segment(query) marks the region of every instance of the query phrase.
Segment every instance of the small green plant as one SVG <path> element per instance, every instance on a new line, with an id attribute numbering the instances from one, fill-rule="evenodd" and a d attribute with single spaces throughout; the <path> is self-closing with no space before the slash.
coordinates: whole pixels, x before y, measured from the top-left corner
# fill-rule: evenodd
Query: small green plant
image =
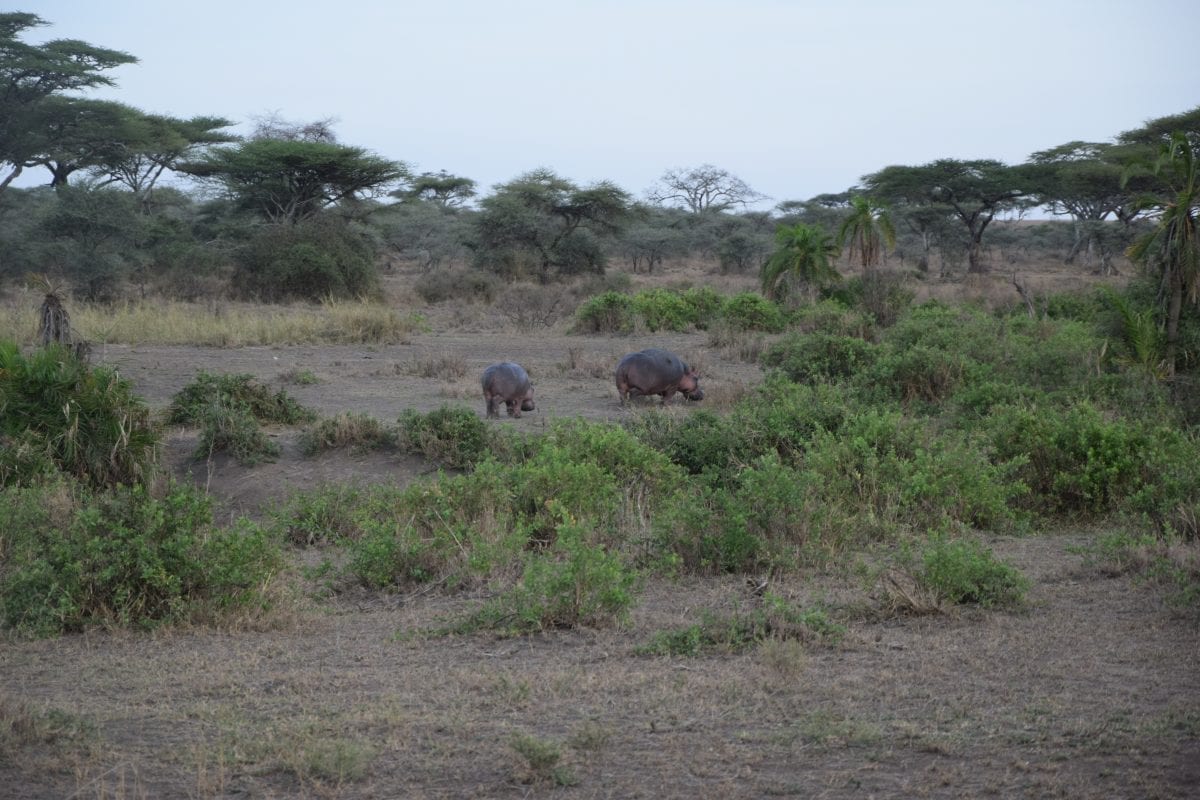
<path id="1" fill-rule="evenodd" d="M 523 783 L 551 782 L 559 786 L 575 786 L 579 781 L 570 768 L 560 763 L 562 756 L 562 748 L 558 743 L 529 734 L 517 734 L 510 742 L 511 747 L 524 760 L 518 777 Z"/>
<path id="2" fill-rule="evenodd" d="M 400 448 L 406 451 L 422 455 L 435 462 L 451 468 L 464 469 L 469 468 L 489 455 L 498 441 L 487 423 L 471 410 L 464 407 L 444 406 L 426 414 L 410 409 L 404 411 L 399 418 L 397 442 Z"/>
<path id="3" fill-rule="evenodd" d="M 293 368 L 281 374 L 279 377 L 280 382 L 303 386 L 316 385 L 322 382 L 321 380 L 313 371 L 306 369 Z"/>

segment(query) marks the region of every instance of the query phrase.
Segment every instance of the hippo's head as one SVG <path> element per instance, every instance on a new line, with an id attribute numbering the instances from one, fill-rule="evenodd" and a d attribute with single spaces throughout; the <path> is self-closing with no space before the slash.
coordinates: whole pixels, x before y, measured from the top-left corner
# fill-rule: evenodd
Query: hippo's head
<path id="1" fill-rule="evenodd" d="M 697 372 L 694 368 L 689 368 L 685 365 L 684 370 L 684 374 L 680 380 L 678 386 L 678 390 L 686 399 L 694 401 L 701 401 L 705 395 L 699 386 L 699 376 Z"/>

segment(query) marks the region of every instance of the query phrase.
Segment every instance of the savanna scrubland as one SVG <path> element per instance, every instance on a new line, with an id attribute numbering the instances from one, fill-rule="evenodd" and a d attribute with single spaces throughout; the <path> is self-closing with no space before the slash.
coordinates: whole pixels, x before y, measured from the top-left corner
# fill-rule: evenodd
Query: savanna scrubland
<path id="1" fill-rule="evenodd" d="M 1200 561 L 1196 370 L 1195 111 L 1150 122 L 1107 143 L 1069 143 L 1013 167 L 986 160 L 883 168 L 848 191 L 747 212 L 757 193 L 718 167 L 668 170 L 640 203 L 614 185 L 581 186 L 541 169 L 480 195 L 469 178 L 414 170 L 338 142 L 327 124 L 263 120 L 251 138 L 228 137 L 223 119 L 173 120 L 74 96 L 127 55 L 103 51 L 74 72 L 19 40 L 28 15 L 10 15 L 2 78 L 20 89 L 22 56 L 63 80 L 45 94 L 5 94 L 24 135 L 1 139 L 9 170 L 48 168 L 53 187 L 0 190 L 0 290 L 0 793 L 16 797 L 773 796 L 1189 797 L 1200 778 Z M 700 371 L 704 401 L 619 405 L 612 370 L 625 352 L 666 346 Z M 502 359 L 522 363 L 535 383 L 538 408 L 518 419 L 485 420 L 479 373 Z M 128 146 L 116 154 L 64 146 L 65 131 L 119 131 Z M 164 170 L 208 184 L 209 195 L 150 181 Z M 1032 207 L 1069 219 L 1021 218 Z"/>

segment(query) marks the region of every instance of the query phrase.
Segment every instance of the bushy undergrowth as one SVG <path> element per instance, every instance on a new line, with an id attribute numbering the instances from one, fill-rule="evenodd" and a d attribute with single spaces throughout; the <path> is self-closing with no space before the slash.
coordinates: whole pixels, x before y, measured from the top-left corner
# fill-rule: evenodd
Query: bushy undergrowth
<path id="1" fill-rule="evenodd" d="M 168 484 L 159 492 L 140 486 L 96 492 L 78 484 L 57 482 L 23 489 L 9 489 L 0 494 L 0 516 L 7 521 L 0 561 L 0 618 L 7 627 L 32 635 L 49 635 L 103 625 L 151 627 L 165 623 L 215 619 L 230 612 L 264 607 L 268 601 L 267 587 L 281 564 L 279 548 L 263 530 L 247 523 L 227 530 L 213 527 L 210 499 L 191 486 Z"/>
<path id="2" fill-rule="evenodd" d="M 337 415 L 319 420 L 303 432 L 301 439 L 301 447 L 305 454 L 310 456 L 324 451 L 346 447 L 364 451 L 390 447 L 396 445 L 397 432 L 375 418 L 356 412 L 345 412 Z"/>
<path id="3" fill-rule="evenodd" d="M 0 341 L 0 486 L 29 484 L 59 470 L 96 487 L 140 482 L 148 476 L 157 458 L 160 434 L 143 402 L 133 394 L 131 384 L 108 367 L 91 367 L 67 349 L 57 345 L 35 350 L 24 356 L 14 343 Z"/>
<path id="4" fill-rule="evenodd" d="M 955 604 L 972 604 L 984 607 L 1021 605 L 1030 582 L 1016 568 L 996 558 L 992 551 L 976 540 L 934 537 L 925 544 L 918 553 L 904 555 L 902 559 L 903 568 L 909 572 L 920 589 L 940 602 Z"/>

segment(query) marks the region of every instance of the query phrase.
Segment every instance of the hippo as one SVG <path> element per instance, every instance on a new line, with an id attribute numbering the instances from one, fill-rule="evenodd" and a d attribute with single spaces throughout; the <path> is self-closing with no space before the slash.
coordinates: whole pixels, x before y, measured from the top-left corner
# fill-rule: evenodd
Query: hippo
<path id="1" fill-rule="evenodd" d="M 521 411 L 535 411 L 533 386 L 525 369 L 515 362 L 500 362 L 487 367 L 483 373 L 481 382 L 486 406 L 486 417 L 498 417 L 498 403 L 502 401 L 506 405 L 508 415 L 517 418 L 521 418 Z"/>
<path id="2" fill-rule="evenodd" d="M 687 400 L 701 401 L 704 395 L 698 384 L 699 374 L 690 368 L 675 354 L 660 348 L 649 348 L 644 350 L 624 356 L 618 364 L 615 373 L 616 384 L 623 406 L 630 396 L 660 394 L 663 404 L 668 404 L 676 391 L 680 392 Z"/>

